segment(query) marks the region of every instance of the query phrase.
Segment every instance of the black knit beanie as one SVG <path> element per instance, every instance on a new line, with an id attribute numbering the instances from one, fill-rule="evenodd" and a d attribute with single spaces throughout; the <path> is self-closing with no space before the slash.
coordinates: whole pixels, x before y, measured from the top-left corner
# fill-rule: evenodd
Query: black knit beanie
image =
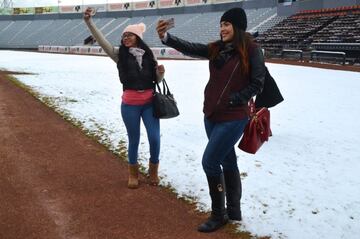
<path id="1" fill-rule="evenodd" d="M 247 25 L 247 19 L 245 11 L 241 8 L 232 8 L 225 12 L 222 16 L 220 22 L 225 21 L 229 22 L 234 26 L 241 30 L 246 31 Z"/>

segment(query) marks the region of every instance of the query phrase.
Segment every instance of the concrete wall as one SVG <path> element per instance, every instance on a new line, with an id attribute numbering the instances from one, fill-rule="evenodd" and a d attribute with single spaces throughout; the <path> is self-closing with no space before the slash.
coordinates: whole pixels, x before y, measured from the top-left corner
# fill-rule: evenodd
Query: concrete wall
<path id="1" fill-rule="evenodd" d="M 342 1 L 336 0 L 326 0 L 328 1 L 324 1 L 324 8 L 332 8 L 339 7 L 340 2 L 341 4 L 341 6 L 350 6 L 357 5 L 357 2 L 360 2 L 356 0 L 340 0 Z"/>

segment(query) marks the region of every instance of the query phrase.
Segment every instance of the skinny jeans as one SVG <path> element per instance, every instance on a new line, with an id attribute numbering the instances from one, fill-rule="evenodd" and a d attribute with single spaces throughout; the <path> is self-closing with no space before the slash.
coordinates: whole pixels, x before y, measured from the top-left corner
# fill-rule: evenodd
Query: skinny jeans
<path id="1" fill-rule="evenodd" d="M 140 124 L 141 120 L 142 120 L 146 129 L 149 144 L 150 148 L 150 162 L 155 164 L 159 163 L 160 143 L 160 124 L 159 119 L 153 116 L 153 103 L 142 105 L 131 105 L 123 103 L 121 105 L 121 112 L 123 120 L 127 130 L 128 138 L 128 156 L 129 164 L 133 165 L 137 163 L 138 157 L 138 151 L 140 139 Z"/>
<path id="2" fill-rule="evenodd" d="M 214 177 L 218 176 L 222 174 L 222 170 L 227 171 L 239 171 L 237 163 L 237 159 L 234 146 L 238 141 L 241 137 L 244 131 L 246 125 L 250 119 L 246 118 L 239 120 L 228 121 L 222 122 L 213 122 L 205 117 L 204 122 L 206 133 L 208 138 L 208 142 L 204 151 L 202 161 L 203 170 L 207 176 Z"/>

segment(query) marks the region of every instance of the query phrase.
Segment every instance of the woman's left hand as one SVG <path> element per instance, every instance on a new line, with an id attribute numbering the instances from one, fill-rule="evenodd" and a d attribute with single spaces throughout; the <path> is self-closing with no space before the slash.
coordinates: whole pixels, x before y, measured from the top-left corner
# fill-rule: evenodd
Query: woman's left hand
<path id="1" fill-rule="evenodd" d="M 158 73 L 159 73 L 163 74 L 165 71 L 164 65 L 158 65 L 157 68 Z"/>
<path id="2" fill-rule="evenodd" d="M 165 71 L 164 65 L 157 65 L 156 70 L 157 76 L 157 80 L 156 78 L 157 83 L 159 83 L 163 80 Z"/>

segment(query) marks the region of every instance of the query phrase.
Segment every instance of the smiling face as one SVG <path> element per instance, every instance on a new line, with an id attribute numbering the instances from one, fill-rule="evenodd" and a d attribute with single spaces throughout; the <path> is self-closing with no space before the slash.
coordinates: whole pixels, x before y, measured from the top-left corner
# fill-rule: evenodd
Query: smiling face
<path id="1" fill-rule="evenodd" d="M 129 48 L 130 47 L 136 47 L 137 45 L 137 38 L 135 34 L 128 32 L 124 32 L 122 36 L 122 41 L 123 45 Z"/>
<path id="2" fill-rule="evenodd" d="M 230 22 L 224 21 L 223 20 L 220 24 L 220 35 L 223 42 L 231 42 L 233 40 L 234 34 L 234 30 L 233 26 Z"/>

